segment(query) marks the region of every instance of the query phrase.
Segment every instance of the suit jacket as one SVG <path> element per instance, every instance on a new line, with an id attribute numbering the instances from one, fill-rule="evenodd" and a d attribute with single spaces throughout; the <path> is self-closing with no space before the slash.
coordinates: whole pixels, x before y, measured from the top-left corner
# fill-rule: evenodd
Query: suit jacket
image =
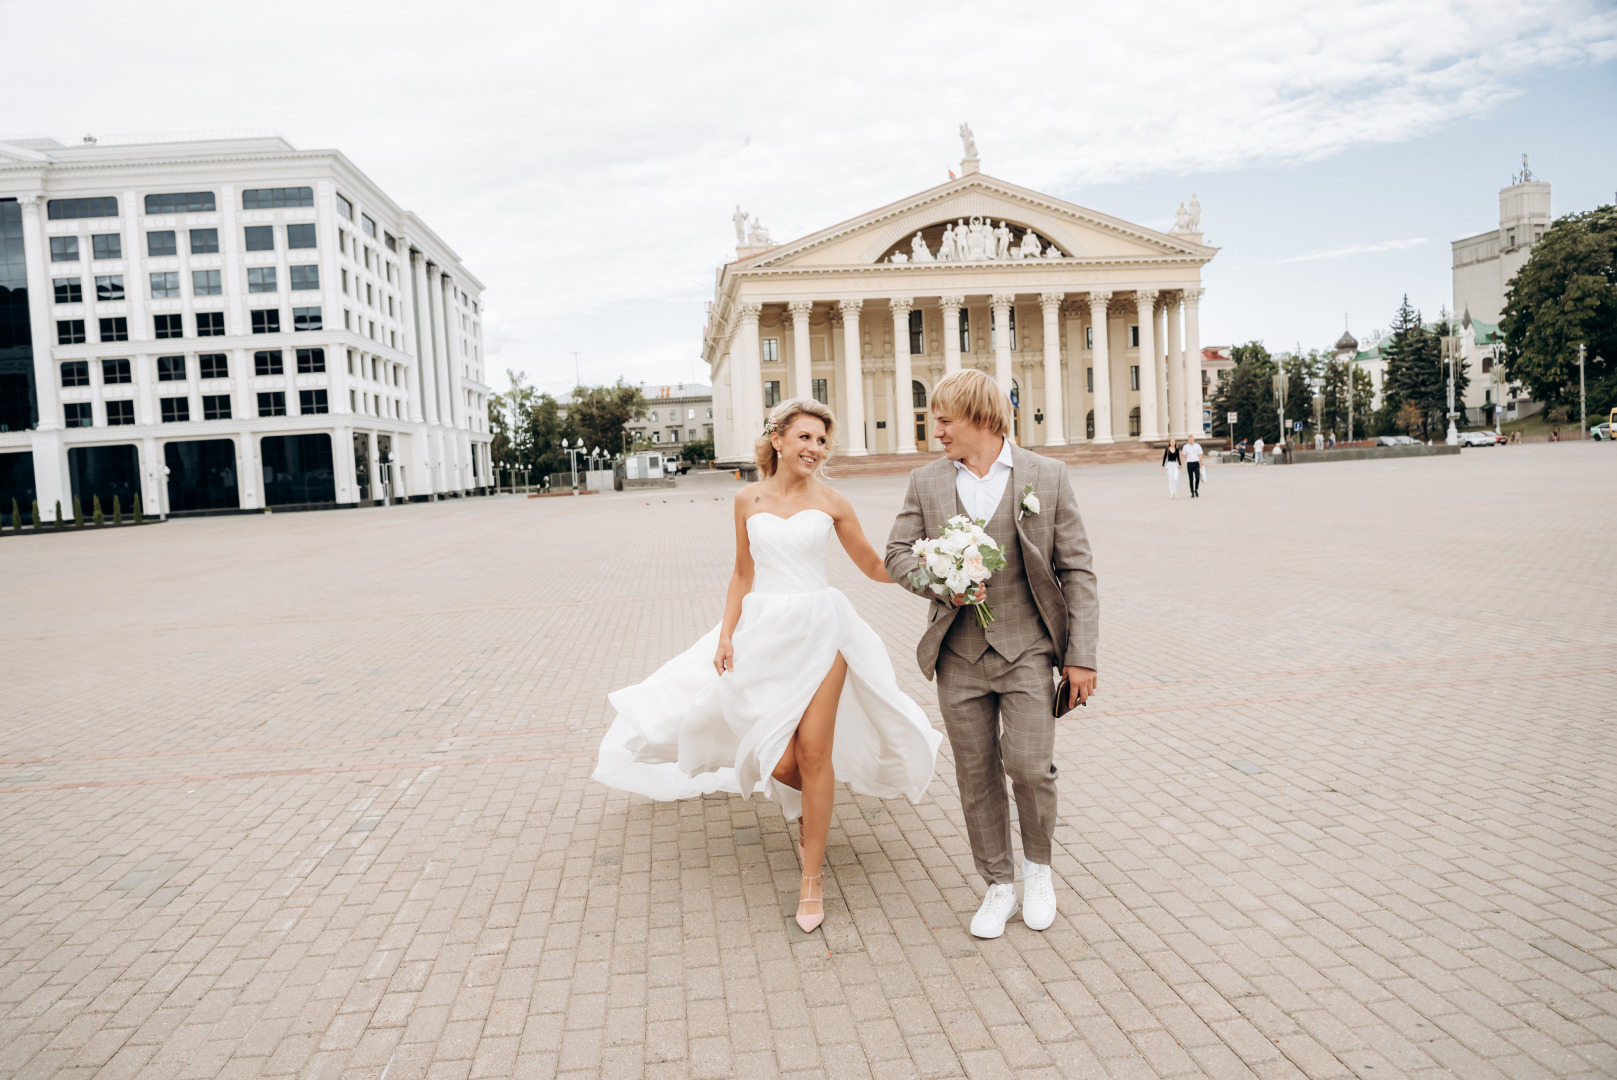
<path id="1" fill-rule="evenodd" d="M 1039 618 L 1057 650 L 1061 665 L 1097 669 L 1098 597 L 1090 547 L 1064 463 L 1012 445 L 1011 497 L 1020 514 L 1015 526 L 1022 547 L 1023 565 Z M 955 463 L 944 458 L 912 471 L 904 503 L 890 534 L 884 561 L 893 580 L 931 601 L 928 626 L 918 645 L 917 660 L 925 677 L 932 679 L 945 635 L 961 611 L 927 589 L 915 590 L 907 577 L 919 562 L 911 550 L 917 539 L 938 537 L 948 519 L 958 513 Z M 1020 512 L 1024 492 L 1030 483 L 1041 507 L 1038 514 Z"/>

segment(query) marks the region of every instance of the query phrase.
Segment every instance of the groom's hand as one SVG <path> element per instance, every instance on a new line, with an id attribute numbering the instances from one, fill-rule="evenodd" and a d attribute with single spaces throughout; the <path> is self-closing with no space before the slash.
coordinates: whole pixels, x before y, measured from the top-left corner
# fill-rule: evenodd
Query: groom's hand
<path id="1" fill-rule="evenodd" d="M 1096 692 L 1098 675 L 1094 670 L 1075 666 L 1062 667 L 1062 676 L 1070 682 L 1070 699 L 1068 705 L 1069 710 L 1087 702 L 1087 698 Z"/>

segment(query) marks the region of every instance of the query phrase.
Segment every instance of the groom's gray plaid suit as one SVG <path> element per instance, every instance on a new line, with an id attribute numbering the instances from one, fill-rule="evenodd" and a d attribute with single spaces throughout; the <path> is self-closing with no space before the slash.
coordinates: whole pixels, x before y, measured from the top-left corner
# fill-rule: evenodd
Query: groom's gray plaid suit
<path id="1" fill-rule="evenodd" d="M 987 602 L 997 618 L 986 631 L 978 628 L 971 612 L 955 608 L 927 590 L 914 590 L 907 577 L 918 561 L 910 550 L 916 540 L 938 536 L 948 518 L 965 512 L 956 493 L 956 464 L 944 458 L 911 472 L 907 496 L 889 537 L 884 564 L 895 581 L 930 600 L 927 625 L 916 656 L 924 675 L 937 678 L 940 706 L 955 759 L 963 813 L 977 868 L 989 885 L 1014 881 L 1005 776 L 1009 774 L 1016 797 L 1024 857 L 1048 866 L 1056 811 L 1052 669 L 1063 665 L 1096 669 L 1098 599 L 1090 549 L 1064 463 L 1012 446 L 1012 477 L 986 528 L 1006 552 L 1009 566 L 989 580 Z M 1038 514 L 1019 512 L 1029 483 L 1041 506 Z"/>

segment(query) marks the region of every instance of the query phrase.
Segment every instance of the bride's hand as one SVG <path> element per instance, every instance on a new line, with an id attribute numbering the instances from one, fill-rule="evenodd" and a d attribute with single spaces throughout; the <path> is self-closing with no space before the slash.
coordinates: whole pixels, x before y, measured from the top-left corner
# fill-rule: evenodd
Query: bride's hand
<path id="1" fill-rule="evenodd" d="M 720 639 L 713 662 L 715 669 L 721 676 L 728 670 L 733 670 L 733 645 L 729 639 Z"/>
<path id="2" fill-rule="evenodd" d="M 970 600 L 963 594 L 956 594 L 950 598 L 952 604 L 957 607 L 965 606 L 969 603 L 974 602 L 982 603 L 986 598 L 986 585 L 979 585 L 976 592 L 974 600 Z"/>

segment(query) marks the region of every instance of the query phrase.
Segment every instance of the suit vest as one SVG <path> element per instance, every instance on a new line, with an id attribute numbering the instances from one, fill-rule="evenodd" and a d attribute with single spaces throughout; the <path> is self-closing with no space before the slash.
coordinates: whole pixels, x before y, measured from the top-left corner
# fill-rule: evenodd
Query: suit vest
<path id="1" fill-rule="evenodd" d="M 999 544 L 1006 558 L 1005 568 L 991 575 L 986 585 L 988 605 L 996 618 L 985 628 L 978 627 L 974 611 L 964 607 L 957 613 L 944 641 L 945 647 L 975 664 L 990 647 L 1007 660 L 1015 660 L 1032 644 L 1047 636 L 1024 570 L 1020 539 L 1015 520 L 1017 502 L 1013 477 L 1007 477 L 1005 493 L 983 528 Z M 970 517 L 956 491 L 956 512 Z"/>

